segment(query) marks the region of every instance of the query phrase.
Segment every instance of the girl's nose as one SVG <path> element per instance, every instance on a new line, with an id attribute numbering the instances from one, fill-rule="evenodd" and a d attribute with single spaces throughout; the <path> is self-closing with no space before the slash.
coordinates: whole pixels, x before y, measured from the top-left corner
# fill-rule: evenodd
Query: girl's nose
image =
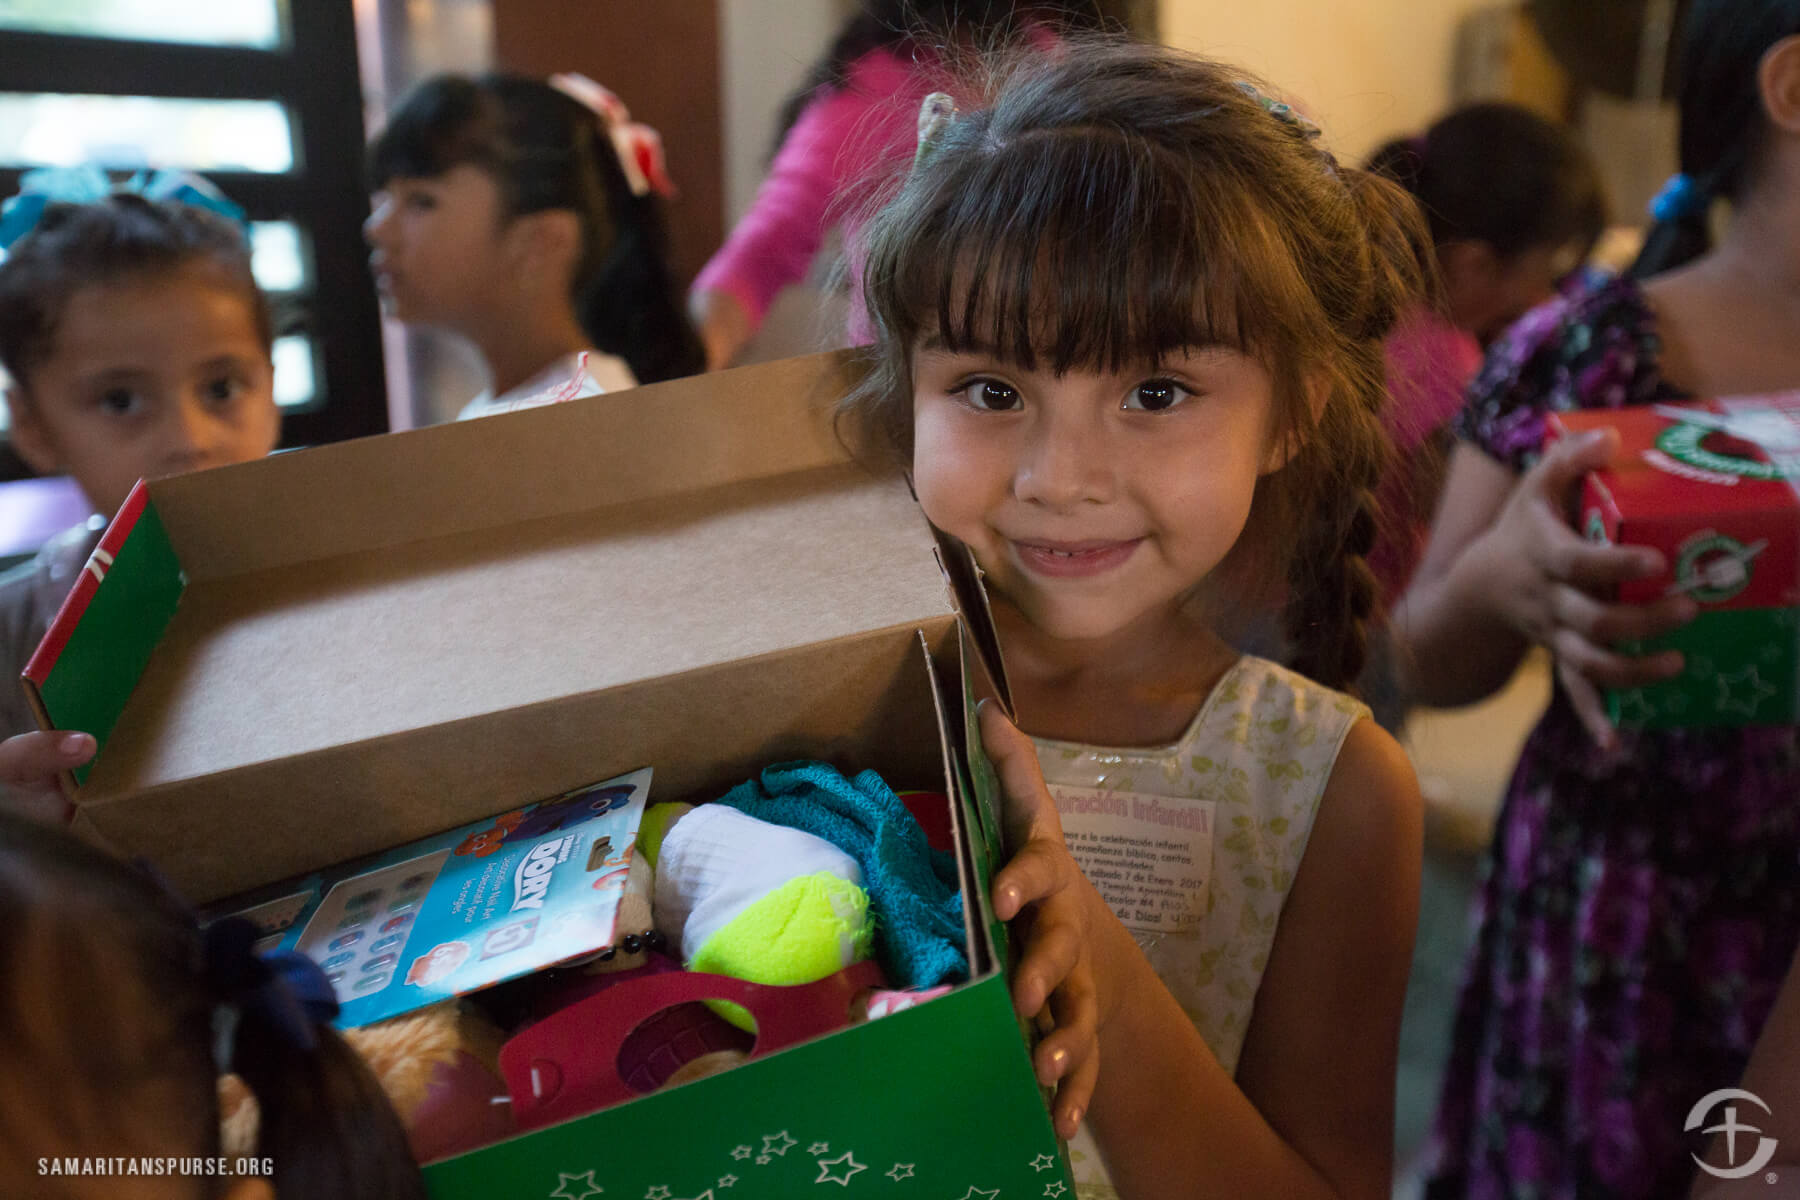
<path id="1" fill-rule="evenodd" d="M 1014 490 L 1019 499 L 1053 508 L 1067 508 L 1086 502 L 1101 502 L 1111 497 L 1112 476 L 1104 431 L 1085 421 L 1047 414 L 1037 424 L 1015 471 Z"/>

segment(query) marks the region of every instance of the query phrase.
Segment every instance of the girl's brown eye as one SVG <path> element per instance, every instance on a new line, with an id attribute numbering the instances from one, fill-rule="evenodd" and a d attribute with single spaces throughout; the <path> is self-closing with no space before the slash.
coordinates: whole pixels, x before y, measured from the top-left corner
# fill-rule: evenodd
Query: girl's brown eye
<path id="1" fill-rule="evenodd" d="M 963 390 L 971 407 L 986 411 L 1007 411 L 1019 406 L 1019 396 L 1017 390 L 1008 385 L 990 380 L 977 380 L 965 385 Z"/>
<path id="2" fill-rule="evenodd" d="M 1181 402 L 1189 393 L 1180 385 L 1170 380 L 1150 380 L 1135 386 L 1127 400 L 1125 408 L 1152 412 L 1163 411 Z"/>

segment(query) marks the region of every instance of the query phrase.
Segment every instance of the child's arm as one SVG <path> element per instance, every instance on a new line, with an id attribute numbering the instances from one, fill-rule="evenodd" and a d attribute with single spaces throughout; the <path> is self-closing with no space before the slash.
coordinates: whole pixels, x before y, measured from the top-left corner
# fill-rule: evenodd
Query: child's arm
<path id="1" fill-rule="evenodd" d="M 877 179 L 883 167 L 903 162 L 915 134 L 919 102 L 928 91 L 909 64 L 886 52 L 871 52 L 850 66 L 845 83 L 826 86 L 806 104 L 780 146 L 751 205 L 695 279 L 688 306 L 707 351 L 709 371 L 729 366 L 757 331 L 780 290 L 803 280 L 831 227 L 870 198 L 858 192 L 858 184 Z"/>
<path id="2" fill-rule="evenodd" d="M 1662 679 L 1680 671 L 1679 656 L 1625 657 L 1606 648 L 1610 642 L 1657 635 L 1691 620 L 1693 605 L 1686 597 L 1671 597 L 1646 606 L 1609 603 L 1595 597 L 1623 581 L 1660 572 L 1665 564 L 1655 550 L 1590 544 L 1569 526 L 1565 506 L 1582 473 L 1605 465 L 1617 451 L 1616 434 L 1562 439 L 1521 477 L 1472 446 L 1458 446 L 1424 557 L 1392 620 L 1401 666 L 1413 695 L 1430 704 L 1450 705 L 1474 702 L 1504 685 L 1530 643 L 1543 644 L 1556 653 L 1563 680 L 1584 719 L 1602 741 L 1610 736 L 1595 686 L 1629 688 Z"/>
<path id="3" fill-rule="evenodd" d="M 0 741 L 0 808 L 49 823 L 64 824 L 70 817 L 70 808 L 60 788 L 60 773 L 88 761 L 96 751 L 95 738 L 85 733 L 33 731 Z"/>
<path id="4" fill-rule="evenodd" d="M 1392 1122 L 1398 1031 L 1417 915 L 1421 846 L 1421 804 L 1411 766 L 1392 737 L 1365 720 L 1348 735 L 1323 798 L 1300 872 L 1288 897 L 1234 1080 L 1226 1074 L 1122 928 L 1109 931 L 1098 969 L 1104 999 L 1115 988 L 1124 998 L 1115 1017 L 1101 1028 L 1101 1051 L 1106 1068 L 1093 1102 L 1093 1127 L 1114 1184 L 1132 1200 L 1167 1197 L 1388 1197 L 1391 1187 Z"/>

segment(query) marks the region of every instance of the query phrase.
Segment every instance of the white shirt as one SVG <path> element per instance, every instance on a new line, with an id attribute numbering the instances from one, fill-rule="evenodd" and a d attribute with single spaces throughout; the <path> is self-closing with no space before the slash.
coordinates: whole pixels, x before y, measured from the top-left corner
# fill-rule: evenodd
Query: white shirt
<path id="1" fill-rule="evenodd" d="M 557 358 L 526 380 L 498 396 L 485 389 L 458 413 L 457 420 L 463 420 L 637 387 L 637 380 L 624 360 L 595 350 L 573 352 Z"/>

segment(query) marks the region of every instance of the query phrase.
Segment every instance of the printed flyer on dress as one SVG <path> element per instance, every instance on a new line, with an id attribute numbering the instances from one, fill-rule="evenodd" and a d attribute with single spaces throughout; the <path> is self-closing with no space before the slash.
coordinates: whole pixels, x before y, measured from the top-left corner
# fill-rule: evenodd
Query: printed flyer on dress
<path id="1" fill-rule="evenodd" d="M 1187 932 L 1197 928 L 1206 915 L 1214 833 L 1215 801 L 1165 797 L 1141 793 L 1051 784 L 1049 789 L 1058 807 L 1068 848 L 1121 922 L 1135 931 L 1162 934 Z"/>

